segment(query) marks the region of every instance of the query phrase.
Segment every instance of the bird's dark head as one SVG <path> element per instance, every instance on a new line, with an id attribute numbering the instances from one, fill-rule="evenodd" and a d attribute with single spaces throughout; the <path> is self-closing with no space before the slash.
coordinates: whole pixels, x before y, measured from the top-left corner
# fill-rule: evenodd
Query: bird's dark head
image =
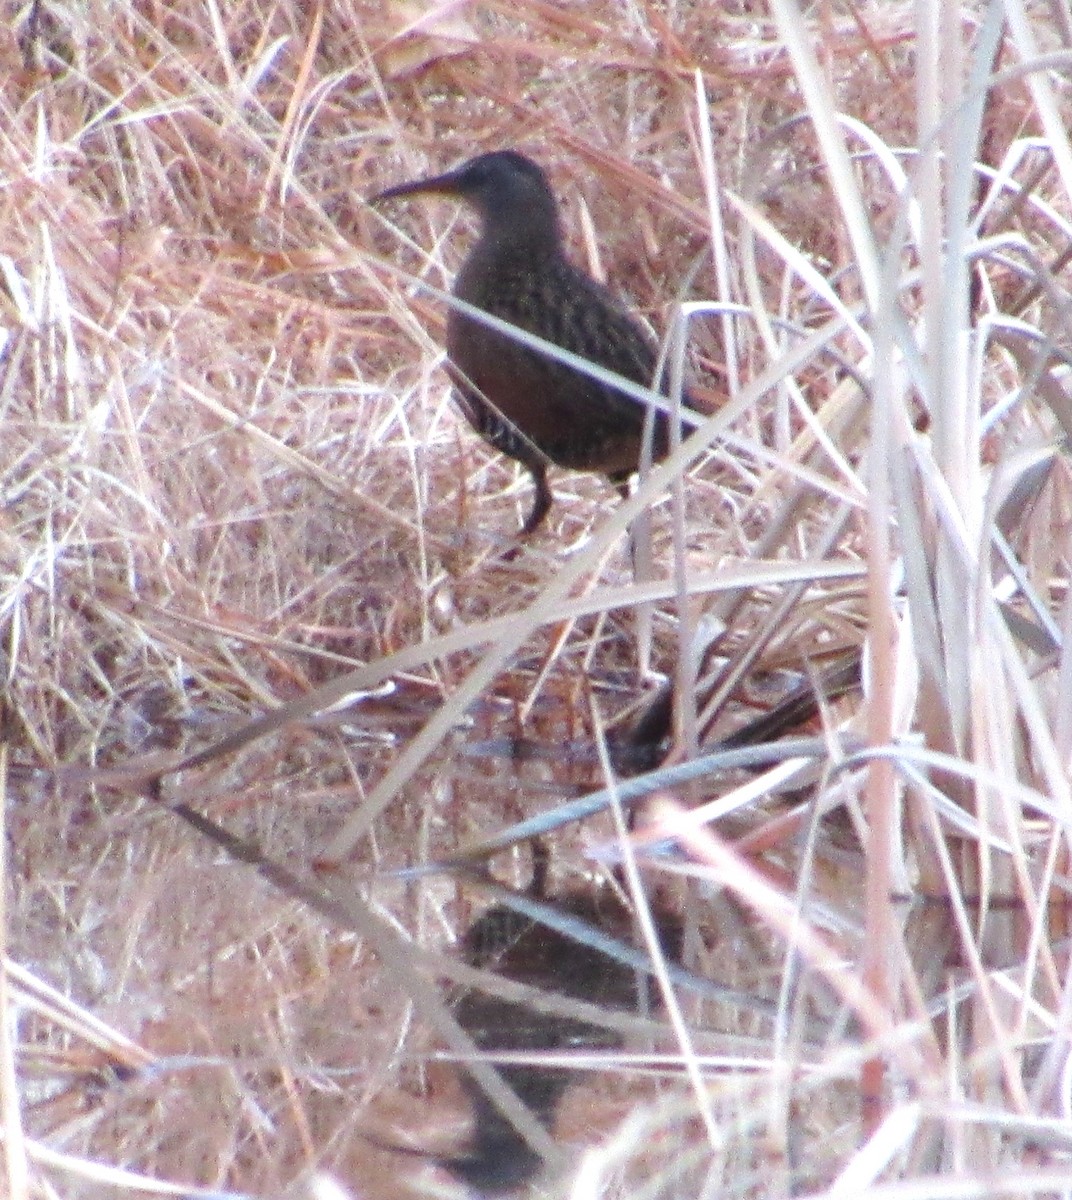
<path id="1" fill-rule="evenodd" d="M 455 197 L 469 203 L 480 215 L 485 235 L 497 236 L 509 232 L 527 232 L 530 239 L 541 236 L 548 237 L 557 243 L 559 237 L 557 206 L 546 175 L 536 163 L 516 151 L 497 151 L 478 156 L 464 163 L 453 171 L 396 185 L 371 197 L 370 203 L 421 194 L 439 194 Z"/>

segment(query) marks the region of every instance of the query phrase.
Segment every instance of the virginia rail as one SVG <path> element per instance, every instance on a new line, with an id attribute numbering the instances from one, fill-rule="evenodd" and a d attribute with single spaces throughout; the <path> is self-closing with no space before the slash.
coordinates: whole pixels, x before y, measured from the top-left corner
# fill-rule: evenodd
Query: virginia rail
<path id="1" fill-rule="evenodd" d="M 455 281 L 453 294 L 463 301 L 642 386 L 653 387 L 658 355 L 655 342 L 608 290 L 571 261 L 565 253 L 556 200 L 544 172 L 537 164 L 516 151 L 500 151 L 477 156 L 451 172 L 400 184 L 374 195 L 370 202 L 428 193 L 449 195 L 471 204 L 480 217 L 480 232 Z M 462 412 L 474 429 L 497 450 L 523 464 L 532 476 L 536 492 L 533 507 L 520 532 L 525 536 L 538 528 L 554 501 L 546 476 L 549 464 L 602 473 L 625 495 L 627 478 L 639 468 L 648 407 L 641 401 L 480 322 L 452 307 L 447 320 L 448 368 Z M 670 447 L 670 421 L 664 413 L 653 409 L 650 434 L 653 461 L 665 459 Z M 688 408 L 697 408 L 687 391 L 681 401 Z"/>

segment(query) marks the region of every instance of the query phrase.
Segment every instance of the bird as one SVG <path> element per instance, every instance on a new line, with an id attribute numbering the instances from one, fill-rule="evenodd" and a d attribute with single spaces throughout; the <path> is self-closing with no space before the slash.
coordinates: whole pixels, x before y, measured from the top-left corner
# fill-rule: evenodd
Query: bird
<path id="1" fill-rule="evenodd" d="M 612 292 L 568 258 L 557 201 L 543 168 L 516 150 L 499 150 L 474 157 L 449 172 L 394 185 L 369 198 L 371 204 L 418 195 L 439 194 L 459 199 L 475 209 L 480 222 L 478 235 L 453 282 L 455 298 L 644 387 L 655 386 L 666 397 L 669 382 L 655 379 L 659 356 L 657 343 Z M 535 486 L 534 504 L 520 531 L 522 538 L 538 530 L 554 503 L 547 477 L 549 465 L 604 474 L 623 496 L 628 495 L 628 478 L 639 469 L 645 438 L 650 439 L 652 461 L 664 460 L 671 448 L 671 418 L 623 391 L 483 323 L 476 317 L 453 306 L 448 314 L 446 336 L 447 367 L 461 412 L 475 431 L 496 450 L 526 467 Z M 686 387 L 680 401 L 689 410 L 699 407 Z"/>

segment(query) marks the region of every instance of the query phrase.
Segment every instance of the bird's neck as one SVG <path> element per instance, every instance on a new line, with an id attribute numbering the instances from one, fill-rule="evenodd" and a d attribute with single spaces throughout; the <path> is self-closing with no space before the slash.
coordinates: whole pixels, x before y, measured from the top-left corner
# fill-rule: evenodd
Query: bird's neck
<path id="1" fill-rule="evenodd" d="M 562 253 L 562 238 L 556 214 L 533 210 L 522 206 L 516 206 L 500 212 L 484 213 L 479 241 L 480 251 L 497 256 L 530 255 L 541 257 Z"/>

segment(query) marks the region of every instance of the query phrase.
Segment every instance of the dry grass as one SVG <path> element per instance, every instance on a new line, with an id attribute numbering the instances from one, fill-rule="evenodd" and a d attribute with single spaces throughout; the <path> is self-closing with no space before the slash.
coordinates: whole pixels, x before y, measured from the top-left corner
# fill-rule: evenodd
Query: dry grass
<path id="1" fill-rule="evenodd" d="M 855 707 L 824 706 L 819 734 L 748 775 L 708 761 L 690 784 L 667 775 L 646 820 L 678 837 L 677 856 L 650 857 L 643 826 L 626 870 L 642 912 L 645 893 L 688 906 L 692 969 L 781 1006 L 775 1022 L 670 984 L 660 1071 L 602 1073 L 566 1098 L 559 1129 L 583 1156 L 573 1195 L 939 1197 L 1067 1194 L 1072 1185 L 1069 1088 L 1070 674 L 1068 391 L 1072 169 L 1067 74 L 1072 35 L 1055 5 L 824 4 L 803 19 L 793 3 L 496 5 L 44 3 L 11 16 L 0 46 L 0 554 L 6 861 L 0 1076 L 7 1195 L 77 1197 L 210 1188 L 245 1195 L 306 1195 L 317 1170 L 364 1198 L 446 1187 L 442 1172 L 371 1145 L 362 1133 L 444 1145 L 466 1116 L 453 1071 L 428 1055 L 465 1048 L 428 979 L 464 973 L 445 953 L 490 891 L 452 874 L 397 875 L 604 785 L 595 746 L 637 710 L 659 672 L 678 683 L 671 766 L 693 762 L 787 686 L 864 647 L 866 687 Z M 528 482 L 458 421 L 439 362 L 442 303 L 470 223 L 447 203 L 374 214 L 362 195 L 504 144 L 524 148 L 549 167 L 576 250 L 664 329 L 670 302 L 682 302 L 692 370 L 716 415 L 624 506 L 599 479 L 558 473 L 550 527 L 511 562 L 501 557 L 528 501 Z M 617 842 L 607 811 L 553 836 L 555 886 L 576 885 Z M 209 816 L 291 871 L 251 870 L 149 797 Z M 653 501 L 650 587 L 630 569 L 626 524 Z M 498 877 L 523 884 L 527 859 L 509 851 L 495 860 Z"/>

